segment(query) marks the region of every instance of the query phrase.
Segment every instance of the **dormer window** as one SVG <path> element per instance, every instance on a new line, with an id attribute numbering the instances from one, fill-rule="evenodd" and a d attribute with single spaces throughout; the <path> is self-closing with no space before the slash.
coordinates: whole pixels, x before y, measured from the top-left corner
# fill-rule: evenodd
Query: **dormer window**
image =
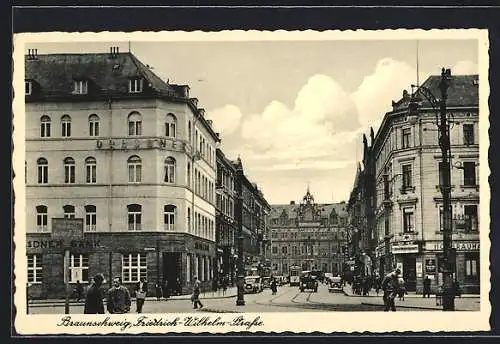
<path id="1" fill-rule="evenodd" d="M 144 79 L 140 78 L 129 79 L 129 93 L 141 93 L 143 88 L 143 80 Z"/>
<path id="2" fill-rule="evenodd" d="M 74 88 L 73 93 L 76 94 L 87 94 L 88 92 L 88 84 L 87 80 L 75 80 L 74 83 Z"/>
<path id="3" fill-rule="evenodd" d="M 26 82 L 25 80 L 25 95 L 31 95 L 33 90 L 33 85 L 32 81 L 27 80 Z"/>

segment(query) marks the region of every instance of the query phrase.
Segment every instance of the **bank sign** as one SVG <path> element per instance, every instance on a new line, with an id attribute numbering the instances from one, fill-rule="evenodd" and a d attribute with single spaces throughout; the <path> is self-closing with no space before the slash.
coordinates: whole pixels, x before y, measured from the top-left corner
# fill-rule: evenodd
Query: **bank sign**
<path id="1" fill-rule="evenodd" d="M 458 251 L 479 251 L 480 247 L 480 245 L 479 241 L 453 241 L 452 244 L 452 248 L 454 248 Z M 441 242 L 426 242 L 425 245 L 425 249 L 428 251 L 442 251 L 443 249 L 443 243 Z"/>

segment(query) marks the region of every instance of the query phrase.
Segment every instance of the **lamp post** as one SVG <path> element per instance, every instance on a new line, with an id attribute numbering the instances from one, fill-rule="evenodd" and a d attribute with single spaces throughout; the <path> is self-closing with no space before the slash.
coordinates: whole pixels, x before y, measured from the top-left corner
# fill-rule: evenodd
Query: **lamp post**
<path id="1" fill-rule="evenodd" d="M 449 122 L 447 118 L 447 91 L 450 84 L 451 74 L 451 70 L 442 68 L 441 79 L 439 85 L 441 99 L 436 99 L 430 90 L 422 86 L 419 87 L 417 91 L 425 97 L 439 116 L 437 122 L 439 137 L 439 145 L 442 153 L 440 187 L 443 200 L 443 295 L 442 297 L 443 311 L 455 311 L 454 303 L 455 291 L 453 276 L 456 254 L 455 250 L 452 247 L 452 230 L 451 207 L 451 187 L 450 183 L 451 175 L 450 170 L 451 170 L 449 157 L 450 151 Z M 413 95 L 409 107 L 410 112 L 418 113 L 418 99 Z"/>

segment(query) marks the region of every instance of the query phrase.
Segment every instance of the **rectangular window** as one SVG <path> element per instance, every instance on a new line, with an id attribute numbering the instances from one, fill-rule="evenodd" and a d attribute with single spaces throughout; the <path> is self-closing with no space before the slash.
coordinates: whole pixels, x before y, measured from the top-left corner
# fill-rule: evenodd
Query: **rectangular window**
<path id="1" fill-rule="evenodd" d="M 402 148 L 409 148 L 411 144 L 411 128 L 406 128 L 402 130 Z"/>
<path id="2" fill-rule="evenodd" d="M 146 254 L 142 253 L 131 253 L 122 255 L 122 280 L 124 283 L 139 282 L 142 277 L 147 278 L 147 269 Z"/>
<path id="3" fill-rule="evenodd" d="M 71 254 L 69 264 L 69 283 L 76 283 L 77 281 L 84 282 L 88 282 L 89 280 L 88 267 L 89 269 L 88 262 L 88 255 L 81 254 L 75 255 Z"/>
<path id="4" fill-rule="evenodd" d="M 479 275 L 479 258 L 478 254 L 472 253 L 466 253 L 465 256 L 465 277 L 467 278 L 471 278 L 478 279 Z"/>
<path id="5" fill-rule="evenodd" d="M 128 230 L 136 231 L 140 231 L 141 229 L 141 212 L 139 211 L 129 211 L 128 216 Z"/>
<path id="6" fill-rule="evenodd" d="M 48 182 L 48 165 L 38 165 L 38 184 L 47 184 Z"/>
<path id="7" fill-rule="evenodd" d="M 402 184 L 403 189 L 410 188 L 412 187 L 412 167 L 409 163 L 408 165 L 404 165 L 402 166 L 402 170 L 403 186 Z"/>
<path id="8" fill-rule="evenodd" d="M 90 232 L 95 232 L 96 230 L 96 220 L 97 222 L 96 212 L 94 211 L 87 211 L 85 215 L 85 231 Z"/>
<path id="9" fill-rule="evenodd" d="M 67 184 L 71 184 L 75 183 L 75 165 L 66 165 L 64 166 L 65 170 L 65 183 Z"/>
<path id="10" fill-rule="evenodd" d="M 41 137 L 50 137 L 51 135 L 51 123 L 48 121 L 44 121 L 46 122 L 42 122 L 40 128 L 40 133 Z"/>
<path id="11" fill-rule="evenodd" d="M 36 229 L 37 227 L 37 232 L 47 232 L 49 231 L 48 224 L 48 217 L 46 212 L 38 212 L 36 218 L 37 224 Z"/>
<path id="12" fill-rule="evenodd" d="M 414 231 L 414 216 L 413 209 L 405 208 L 403 208 L 403 228 L 405 233 L 412 232 Z"/>
<path id="13" fill-rule="evenodd" d="M 28 283 L 36 283 L 34 284 L 42 283 L 42 276 L 43 272 L 42 263 L 42 256 L 38 254 L 30 254 L 32 255 L 27 255 L 27 273 Z"/>
<path id="14" fill-rule="evenodd" d="M 478 223 L 478 206 L 476 205 L 465 205 L 464 208 L 465 222 L 467 232 L 468 231 L 478 231 L 479 228 Z"/>
<path id="15" fill-rule="evenodd" d="M 73 93 L 76 94 L 87 94 L 88 92 L 88 84 L 87 80 L 77 80 L 79 81 L 74 81 L 74 88 Z"/>
<path id="16" fill-rule="evenodd" d="M 463 164 L 464 178 L 464 185 L 467 186 L 476 186 L 476 166 L 475 162 L 464 162 Z"/>
<path id="17" fill-rule="evenodd" d="M 99 135 L 99 121 L 97 120 L 91 120 L 89 123 L 89 132 L 91 137 L 98 137 Z"/>
<path id="18" fill-rule="evenodd" d="M 278 252 L 278 248 L 276 246 L 272 246 L 272 254 L 277 254 Z"/>
<path id="19" fill-rule="evenodd" d="M 133 79 L 129 80 L 129 93 L 138 93 L 142 92 L 143 84 L 143 79 L 137 78 L 138 79 Z"/>
<path id="20" fill-rule="evenodd" d="M 473 145 L 474 143 L 474 125 L 472 124 L 463 124 L 463 139 L 464 145 Z"/>
<path id="21" fill-rule="evenodd" d="M 32 93 L 32 85 L 33 85 L 31 81 L 25 81 L 25 95 L 31 95 Z"/>

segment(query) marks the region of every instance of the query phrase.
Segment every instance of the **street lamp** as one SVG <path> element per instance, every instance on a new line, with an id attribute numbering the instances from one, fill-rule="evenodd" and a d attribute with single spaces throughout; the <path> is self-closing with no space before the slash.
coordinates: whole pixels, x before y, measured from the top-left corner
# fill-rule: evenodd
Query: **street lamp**
<path id="1" fill-rule="evenodd" d="M 451 78 L 451 70 L 443 68 L 441 74 L 441 79 L 439 85 L 441 99 L 437 100 L 430 90 L 423 86 L 418 87 L 417 92 L 425 97 L 436 112 L 439 137 L 438 141 L 442 154 L 442 161 L 440 189 L 443 200 L 443 256 L 444 260 L 443 273 L 443 295 L 442 297 L 443 311 L 455 311 L 454 303 L 455 293 L 453 274 L 456 253 L 452 246 L 452 224 L 451 213 L 450 158 L 449 160 L 450 149 L 449 122 L 447 118 L 447 110 L 446 106 L 447 98 L 447 91 L 449 87 Z M 410 114 L 418 115 L 418 98 L 413 94 L 409 106 Z"/>

